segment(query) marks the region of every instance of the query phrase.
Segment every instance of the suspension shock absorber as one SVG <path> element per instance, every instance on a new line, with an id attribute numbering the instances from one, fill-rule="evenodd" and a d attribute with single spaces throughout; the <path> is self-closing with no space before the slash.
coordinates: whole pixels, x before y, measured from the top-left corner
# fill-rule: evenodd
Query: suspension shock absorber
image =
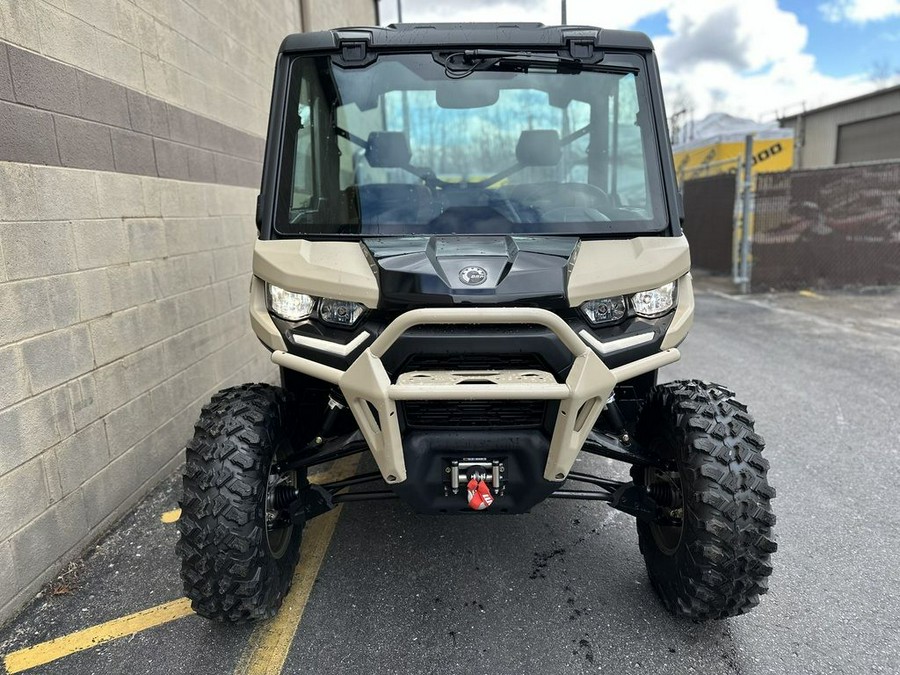
<path id="1" fill-rule="evenodd" d="M 321 437 L 327 437 L 335 423 L 340 412 L 347 407 L 342 395 L 338 392 L 333 391 L 329 396 L 327 405 L 328 409 L 320 434 Z"/>
<path id="2" fill-rule="evenodd" d="M 625 427 L 625 421 L 616 401 L 614 392 L 610 394 L 605 407 L 603 413 L 612 430 L 618 435 L 623 443 L 630 443 L 630 437 Z"/>
<path id="3" fill-rule="evenodd" d="M 329 395 L 326 415 L 318 434 L 302 449 L 303 452 L 314 449 L 323 444 L 324 439 L 328 437 L 341 411 L 347 407 L 342 395 L 337 391 L 332 391 Z"/>

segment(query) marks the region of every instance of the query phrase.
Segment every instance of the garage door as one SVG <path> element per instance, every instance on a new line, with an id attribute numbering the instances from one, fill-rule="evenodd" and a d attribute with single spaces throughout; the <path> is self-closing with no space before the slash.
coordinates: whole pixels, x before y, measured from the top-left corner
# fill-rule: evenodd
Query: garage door
<path id="1" fill-rule="evenodd" d="M 856 162 L 891 159 L 900 159 L 900 112 L 891 115 L 840 125 L 838 129 L 838 139 L 836 163 L 841 164 Z"/>

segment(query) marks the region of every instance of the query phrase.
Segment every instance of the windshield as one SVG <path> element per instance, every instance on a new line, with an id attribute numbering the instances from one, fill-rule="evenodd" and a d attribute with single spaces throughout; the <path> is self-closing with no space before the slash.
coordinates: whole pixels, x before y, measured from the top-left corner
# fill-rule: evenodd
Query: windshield
<path id="1" fill-rule="evenodd" d="M 550 55 L 515 54 L 505 58 L 471 58 L 459 64 L 461 54 L 443 55 L 424 54 L 381 55 L 366 67 L 341 67 L 329 56 L 296 57 L 291 68 L 276 214 L 276 231 L 285 235 L 370 236 L 441 234 L 573 234 L 642 233 L 662 230 L 666 225 L 652 118 L 639 56 L 607 54 L 601 65 L 583 67 Z"/>

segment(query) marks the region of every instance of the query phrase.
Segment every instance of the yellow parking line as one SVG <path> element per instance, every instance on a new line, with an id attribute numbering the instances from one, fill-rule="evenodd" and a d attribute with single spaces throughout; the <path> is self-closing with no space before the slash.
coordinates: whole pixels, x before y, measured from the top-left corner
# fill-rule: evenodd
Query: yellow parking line
<path id="1" fill-rule="evenodd" d="M 341 506 L 309 522 L 303 537 L 300 562 L 296 571 L 293 585 L 278 615 L 255 629 L 238 665 L 237 672 L 255 675 L 280 672 L 337 523 Z M 43 665 L 72 654 L 182 618 L 193 613 L 188 598 L 182 598 L 13 652 L 4 657 L 4 666 L 10 675 Z M 336 461 L 330 469 L 310 476 L 315 483 L 328 483 L 354 474 L 360 458 L 356 455 Z M 163 522 L 175 522 L 180 516 L 180 508 L 161 515 Z"/>
<path id="2" fill-rule="evenodd" d="M 181 508 L 177 508 L 163 513 L 160 518 L 161 522 L 166 523 L 172 523 L 176 522 L 180 519 L 181 515 Z"/>
<path id="3" fill-rule="evenodd" d="M 185 617 L 193 613 L 188 598 L 183 598 L 154 607 L 58 638 L 10 653 L 4 657 L 4 665 L 9 674 L 17 673 L 99 645 L 126 636 Z"/>
<path id="4" fill-rule="evenodd" d="M 235 668 L 234 675 L 277 675 L 281 673 L 289 650 L 302 617 L 313 586 L 335 530 L 341 510 L 339 506 L 333 510 L 310 521 L 303 535 L 300 561 L 294 576 L 292 588 L 287 595 L 280 611 L 274 618 L 256 627 Z M 309 478 L 318 483 L 327 483 L 354 474 L 360 459 L 357 455 L 336 461 L 331 469 Z"/>
<path id="5" fill-rule="evenodd" d="M 823 296 L 815 292 L 810 290 L 805 289 L 798 291 L 798 295 L 809 298 L 818 299 L 823 299 Z"/>

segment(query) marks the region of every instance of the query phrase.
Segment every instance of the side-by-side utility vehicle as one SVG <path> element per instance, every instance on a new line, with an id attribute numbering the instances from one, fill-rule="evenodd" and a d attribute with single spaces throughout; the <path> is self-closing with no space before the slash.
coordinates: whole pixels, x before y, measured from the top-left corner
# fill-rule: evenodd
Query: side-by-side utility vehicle
<path id="1" fill-rule="evenodd" d="M 745 406 L 723 386 L 695 380 L 658 383 L 658 369 L 677 361 L 694 312 L 688 244 L 681 230 L 682 207 L 674 172 L 657 63 L 650 40 L 640 33 L 586 27 L 496 24 L 402 25 L 290 35 L 278 54 L 260 197 L 250 297 L 250 322 L 281 374 L 281 386 L 249 384 L 221 391 L 205 406 L 187 451 L 179 545 L 185 591 L 198 615 L 229 622 L 273 616 L 291 586 L 305 523 L 344 502 L 398 498 L 419 513 L 487 515 L 528 513 L 546 499 L 596 500 L 633 516 L 650 580 L 666 609 L 696 620 L 723 618 L 751 610 L 765 591 L 775 544 L 764 445 Z M 576 460 L 594 455 L 630 464 L 630 481 L 595 475 L 586 469 L 608 463 Z"/>

